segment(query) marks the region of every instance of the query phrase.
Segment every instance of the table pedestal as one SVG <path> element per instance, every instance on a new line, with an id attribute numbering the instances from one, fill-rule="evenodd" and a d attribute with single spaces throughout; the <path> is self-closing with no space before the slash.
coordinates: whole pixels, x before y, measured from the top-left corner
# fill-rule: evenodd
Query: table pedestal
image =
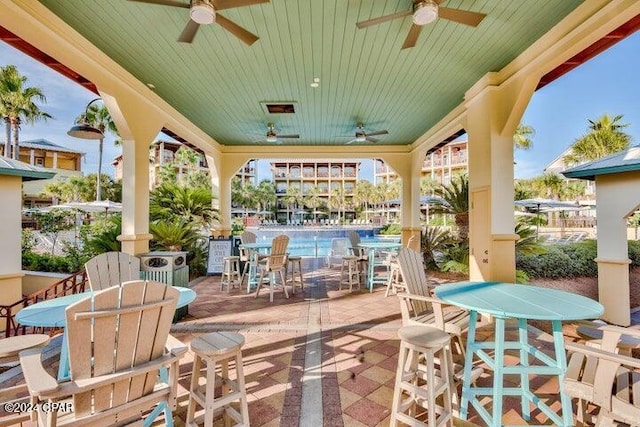
<path id="1" fill-rule="evenodd" d="M 571 398 L 563 392 L 563 378 L 566 371 L 566 360 L 561 320 L 552 320 L 555 360 L 528 343 L 527 319 L 518 318 L 519 341 L 505 341 L 505 317 L 495 317 L 495 333 L 494 342 L 476 342 L 475 335 L 478 312 L 471 309 L 467 343 L 467 350 L 465 358 L 464 379 L 460 415 L 463 420 L 467 419 L 469 402 L 471 403 L 482 419 L 489 426 L 502 426 L 503 396 L 519 396 L 521 400 L 522 415 L 526 421 L 530 421 L 530 404 L 532 403 L 553 421 L 554 425 L 570 427 L 573 425 Z M 537 396 L 531 392 L 529 384 L 529 375 L 546 375 L 558 377 L 562 410 L 562 418 Z M 470 381 L 474 355 L 484 362 L 493 372 L 493 387 L 476 387 L 471 385 Z M 519 350 L 520 361 L 518 365 L 505 366 L 505 350 Z M 504 387 L 504 375 L 520 375 L 521 387 Z M 481 396 L 492 396 L 492 414 L 480 403 Z M 540 361 L 543 365 L 530 365 L 530 355 Z M 493 359 L 486 351 L 495 350 Z"/>

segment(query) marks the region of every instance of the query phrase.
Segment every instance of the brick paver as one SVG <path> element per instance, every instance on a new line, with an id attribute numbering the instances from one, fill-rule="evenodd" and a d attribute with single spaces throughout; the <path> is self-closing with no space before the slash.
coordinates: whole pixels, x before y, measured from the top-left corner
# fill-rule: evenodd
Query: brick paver
<path id="1" fill-rule="evenodd" d="M 302 426 L 304 393 L 310 393 L 303 383 L 313 380 L 308 375 L 319 367 L 304 366 L 308 359 L 308 332 L 317 330 L 321 383 L 320 402 L 306 402 L 314 410 L 321 411 L 322 425 L 327 426 L 387 426 L 389 419 L 399 344 L 396 333 L 401 324 L 398 299 L 394 296 L 384 297 L 384 287 L 378 287 L 371 293 L 367 290 L 338 290 L 339 268 L 327 269 L 321 261 L 305 259 L 303 264 L 305 289 L 286 299 L 281 291 L 276 292 L 273 303 L 269 302 L 268 292 L 257 297 L 246 293 L 246 286 L 226 292 L 220 290 L 219 277 L 205 277 L 193 286 L 198 298 L 189 306 L 189 314 L 172 328 L 172 334 L 187 344 L 198 334 L 219 331 L 235 331 L 245 335 L 246 342 L 243 348 L 244 366 L 251 422 L 252 426 Z M 180 373 L 179 408 L 174 414 L 176 427 L 184 425 L 192 358 L 189 353 L 181 362 Z M 557 400 L 557 382 L 532 377 L 531 386 L 547 396 L 552 407 L 559 408 Z M 523 424 L 519 416 L 520 402 L 516 399 L 506 399 L 503 423 Z M 544 351 L 552 349 L 550 337 L 536 332 L 536 345 Z M 491 338 L 491 326 L 478 329 L 478 337 Z M 533 411 L 534 422 L 543 424 L 548 421 L 540 414 Z M 57 365 L 54 356 L 48 363 L 48 369 L 54 373 Z M 472 410 L 469 422 L 482 424 Z M 480 378 L 480 384 L 490 384 L 490 377 Z M 574 333 L 569 326 L 566 332 L 571 340 Z M 508 330 L 507 334 L 516 334 L 516 330 Z M 473 425 L 457 421 L 456 425 Z M 215 425 L 223 425 L 220 419 Z"/>

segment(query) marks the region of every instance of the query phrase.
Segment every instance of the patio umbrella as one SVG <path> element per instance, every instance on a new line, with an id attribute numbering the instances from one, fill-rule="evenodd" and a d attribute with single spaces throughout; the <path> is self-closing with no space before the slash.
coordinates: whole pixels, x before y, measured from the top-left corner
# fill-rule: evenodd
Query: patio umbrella
<path id="1" fill-rule="evenodd" d="M 555 209 L 559 211 L 568 210 L 580 207 L 578 203 L 575 202 L 561 201 L 550 199 L 535 198 L 531 199 L 525 199 L 513 202 L 518 206 L 524 207 L 527 209 L 536 213 L 544 212 L 550 209 Z M 538 237 L 539 231 L 539 225 L 537 222 L 536 227 L 536 237 Z"/>
<path id="2" fill-rule="evenodd" d="M 69 203 L 51 206 L 52 209 L 77 209 L 86 212 L 102 212 L 107 213 L 108 211 L 121 212 L 122 210 L 122 204 L 108 200 L 103 201 L 83 202 L 69 202 Z"/>

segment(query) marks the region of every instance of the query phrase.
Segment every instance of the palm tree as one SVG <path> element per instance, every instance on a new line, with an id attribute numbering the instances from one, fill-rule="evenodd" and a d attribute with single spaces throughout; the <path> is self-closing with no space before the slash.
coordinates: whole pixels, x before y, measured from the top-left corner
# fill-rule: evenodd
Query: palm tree
<path id="1" fill-rule="evenodd" d="M 201 158 L 200 154 L 194 150 L 185 146 L 181 146 L 175 153 L 174 159 L 178 164 L 178 180 L 183 184 L 187 179 L 183 173 L 183 169 L 186 165 L 187 171 L 187 176 L 195 170 Z"/>
<path id="2" fill-rule="evenodd" d="M 162 220 L 175 222 L 181 220 L 185 220 L 191 223 L 198 224 L 204 226 L 209 225 L 212 219 L 217 219 L 217 212 L 212 209 L 212 197 L 211 192 L 202 187 L 194 188 L 167 183 L 162 185 L 150 193 L 150 213 L 151 219 L 155 221 Z"/>
<path id="3" fill-rule="evenodd" d="M 90 103 L 90 104 L 84 113 L 78 116 L 75 120 L 76 124 L 87 124 L 99 130 L 102 133 L 103 137 L 107 131 L 118 137 L 116 141 L 116 145 L 120 145 L 119 134 L 117 128 L 108 110 L 104 105 L 100 106 Z M 103 143 L 104 138 L 99 138 L 99 154 L 97 175 L 98 175 L 96 194 L 96 200 L 101 200 L 101 190 L 102 188 L 100 179 L 102 167 Z"/>
<path id="4" fill-rule="evenodd" d="M 449 185 L 440 187 L 434 190 L 434 194 L 442 199 L 442 202 L 436 204 L 432 210 L 435 213 L 454 214 L 455 222 L 458 228 L 459 236 L 462 241 L 466 241 L 468 237 L 469 225 L 469 188 L 467 175 L 462 175 L 454 177 Z"/>
<path id="5" fill-rule="evenodd" d="M 302 199 L 302 194 L 300 188 L 298 187 L 289 186 L 286 191 L 285 198 L 284 196 L 284 201 L 288 206 L 290 210 L 295 210 L 298 206 Z"/>
<path id="6" fill-rule="evenodd" d="M 533 127 L 522 123 L 518 125 L 518 126 L 513 137 L 514 143 L 514 147 L 517 149 L 525 150 L 529 150 L 533 147 L 533 142 L 530 137 L 535 136 L 535 131 Z"/>
<path id="7" fill-rule="evenodd" d="M 34 123 L 39 120 L 46 120 L 52 117 L 47 113 L 41 110 L 35 103 L 35 101 L 46 103 L 46 98 L 41 89 L 34 87 L 24 87 L 27 81 L 27 77 L 20 75 L 16 66 L 12 65 L 8 65 L 0 68 L 0 112 L 5 122 L 5 156 L 15 159 L 19 159 L 19 134 L 21 122 Z M 9 157 L 10 149 L 10 141 L 12 136 L 13 138 L 13 153 Z"/>
<path id="8" fill-rule="evenodd" d="M 341 218 L 341 212 L 345 209 L 347 204 L 346 202 L 344 189 L 341 185 L 333 188 L 330 193 L 328 202 L 328 206 L 332 209 L 336 209 L 338 213 L 338 220 L 342 219 Z"/>
<path id="9" fill-rule="evenodd" d="M 622 131 L 630 125 L 620 123 L 623 117 L 622 115 L 617 115 L 613 117 L 606 114 L 595 121 L 589 120 L 588 133 L 577 139 L 571 146 L 571 153 L 563 158 L 567 164 L 575 164 L 600 158 L 628 148 L 631 142 L 631 136 Z"/>
<path id="10" fill-rule="evenodd" d="M 275 203 L 277 199 L 274 184 L 270 181 L 264 178 L 258 185 L 256 189 L 255 199 L 258 203 L 258 210 L 267 210 Z"/>
<path id="11" fill-rule="evenodd" d="M 371 182 L 366 180 L 362 180 L 357 182 L 355 188 L 354 194 L 354 198 L 355 202 L 361 206 L 364 210 L 368 210 L 370 202 L 373 196 L 374 191 L 374 187 Z"/>
<path id="12" fill-rule="evenodd" d="M 317 217 L 316 209 L 320 207 L 324 203 L 320 195 L 320 191 L 318 187 L 314 186 L 307 191 L 304 197 L 304 205 L 313 211 L 314 218 L 314 222 L 316 221 Z"/>

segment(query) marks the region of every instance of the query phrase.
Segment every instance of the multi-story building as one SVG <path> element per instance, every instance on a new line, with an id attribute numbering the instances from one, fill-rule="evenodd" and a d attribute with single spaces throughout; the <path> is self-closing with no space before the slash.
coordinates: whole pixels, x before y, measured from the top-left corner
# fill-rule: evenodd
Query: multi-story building
<path id="1" fill-rule="evenodd" d="M 178 142 L 157 140 L 153 142 L 150 148 L 149 185 L 151 190 L 159 184 L 160 169 L 165 165 L 170 164 L 174 165 L 178 168 L 186 168 L 190 166 L 186 165 L 178 165 L 176 158 L 176 152 L 185 145 Z M 245 182 L 255 184 L 257 181 L 257 160 L 253 159 L 248 162 L 238 171 L 237 176 Z M 112 163 L 115 169 L 114 179 L 118 180 L 122 178 L 123 171 L 122 166 L 122 155 L 118 155 Z M 199 159 L 194 169 L 209 173 L 207 165 L 206 159 L 201 153 Z"/>
<path id="2" fill-rule="evenodd" d="M 56 144 L 48 140 L 42 139 L 28 140 L 19 142 L 19 160 L 28 164 L 45 168 L 56 173 L 52 179 L 29 181 L 24 182 L 23 187 L 24 195 L 23 206 L 28 207 L 39 207 L 51 205 L 51 198 L 43 197 L 42 194 L 46 185 L 53 182 L 66 180 L 73 176 L 82 176 L 81 165 L 81 161 L 84 153 L 65 147 Z"/>
<path id="3" fill-rule="evenodd" d="M 288 160 L 274 161 L 270 163 L 277 199 L 277 220 L 282 223 L 295 218 L 296 209 L 286 202 L 286 195 L 289 187 L 297 188 L 304 197 L 315 186 L 319 191 L 319 196 L 325 203 L 329 202 L 330 195 L 333 190 L 340 188 L 348 200 L 353 198 L 359 175 L 360 165 L 359 161 L 324 159 L 317 159 L 313 160 Z M 353 216 L 353 208 L 347 211 L 347 216 Z M 332 210 L 337 212 L 337 208 Z"/>
<path id="4" fill-rule="evenodd" d="M 422 177 L 431 177 L 435 182 L 446 185 L 451 182 L 452 176 L 468 171 L 468 162 L 467 141 L 455 141 L 449 143 L 426 155 L 422 165 L 421 174 Z M 390 183 L 398 179 L 397 173 L 381 160 L 377 159 L 375 161 L 374 184 L 386 183 Z"/>
<path id="5" fill-rule="evenodd" d="M 236 177 L 237 177 L 244 183 L 255 185 L 259 184 L 258 183 L 257 166 L 258 160 L 256 159 L 251 159 L 236 173 Z"/>
<path id="6" fill-rule="evenodd" d="M 169 164 L 176 165 L 176 168 L 191 168 L 187 165 L 178 165 L 176 159 L 176 152 L 185 145 L 178 142 L 157 140 L 152 143 L 150 148 L 149 157 L 150 162 L 149 167 L 149 186 L 151 190 L 159 185 L 160 170 L 163 166 Z M 123 156 L 119 154 L 112 163 L 115 169 L 114 178 L 117 180 L 122 179 L 123 172 L 122 163 Z M 200 170 L 208 173 L 207 163 L 204 156 L 201 154 L 195 166 L 195 170 Z"/>
<path id="7" fill-rule="evenodd" d="M 565 170 L 566 170 L 575 165 L 568 165 L 565 160 L 565 157 L 571 154 L 571 148 L 569 147 L 564 151 L 544 168 L 543 172 L 548 173 L 558 174 L 564 179 L 568 181 L 581 181 L 586 183 L 585 193 L 583 199 L 587 200 L 591 200 L 595 203 L 595 181 L 582 180 L 578 180 L 566 178 L 560 173 Z"/>

